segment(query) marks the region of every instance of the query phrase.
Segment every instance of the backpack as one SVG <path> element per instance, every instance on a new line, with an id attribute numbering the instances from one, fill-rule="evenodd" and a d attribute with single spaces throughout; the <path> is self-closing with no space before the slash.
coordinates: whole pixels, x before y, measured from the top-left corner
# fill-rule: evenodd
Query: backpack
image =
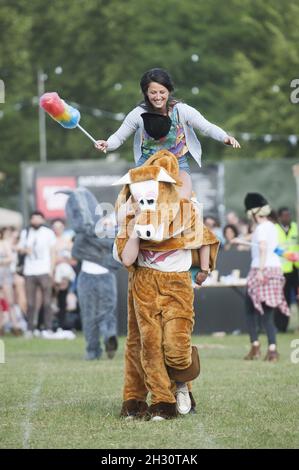
<path id="1" fill-rule="evenodd" d="M 15 271 L 16 269 L 16 274 L 22 276 L 24 275 L 24 271 L 25 259 L 27 255 L 25 254 L 18 253 L 17 256 L 17 261 Z M 26 228 L 25 229 L 26 232 L 25 235 L 26 242 L 29 234 L 29 227 L 28 227 Z"/>

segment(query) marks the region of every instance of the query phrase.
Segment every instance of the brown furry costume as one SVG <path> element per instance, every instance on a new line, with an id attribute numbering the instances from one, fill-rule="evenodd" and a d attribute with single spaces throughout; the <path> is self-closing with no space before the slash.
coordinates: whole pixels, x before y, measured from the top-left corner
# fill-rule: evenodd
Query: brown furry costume
<path id="1" fill-rule="evenodd" d="M 125 359 L 125 381 L 123 399 L 122 415 L 143 415 L 147 410 L 146 398 L 149 390 L 151 397 L 150 416 L 157 414 L 167 418 L 176 417 L 175 381 L 189 382 L 199 375 L 200 367 L 197 348 L 191 346 L 191 337 L 194 321 L 193 301 L 194 297 L 190 272 L 166 272 L 138 266 L 135 264 L 129 267 L 128 306 L 128 332 Z M 142 211 L 135 221 L 135 228 L 151 223 L 156 233 L 160 233 L 160 241 L 140 240 L 140 249 L 163 252 L 173 250 L 192 249 L 193 264 L 199 266 L 198 248 L 204 244 L 210 245 L 210 269 L 214 268 L 220 241 L 206 228 L 202 226 L 196 206 L 188 199 L 180 199 L 177 187 L 180 183 L 177 158 L 167 150 L 156 152 L 142 167 L 132 169 L 120 182 L 128 182 L 121 191 L 116 204 L 116 211 L 131 196 L 129 184 L 151 180 L 159 181 L 159 192 L 157 201 L 157 208 L 153 211 Z M 131 215 L 126 217 L 120 229 L 115 243 L 120 260 L 132 228 L 131 222 L 135 216 Z M 160 182 L 162 168 L 175 182 L 168 182 L 164 171 Z"/>

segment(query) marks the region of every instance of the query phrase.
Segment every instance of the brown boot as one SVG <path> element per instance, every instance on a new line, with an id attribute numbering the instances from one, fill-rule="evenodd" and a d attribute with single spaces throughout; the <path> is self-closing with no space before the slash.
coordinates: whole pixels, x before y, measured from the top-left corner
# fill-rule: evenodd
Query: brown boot
<path id="1" fill-rule="evenodd" d="M 278 354 L 277 350 L 269 350 L 269 348 L 264 359 L 264 361 L 273 362 L 277 362 L 279 358 L 279 354 Z"/>
<path id="2" fill-rule="evenodd" d="M 244 360 L 255 360 L 260 358 L 261 354 L 260 345 L 255 346 L 255 345 L 252 344 L 251 348 L 249 352 L 244 358 Z"/>

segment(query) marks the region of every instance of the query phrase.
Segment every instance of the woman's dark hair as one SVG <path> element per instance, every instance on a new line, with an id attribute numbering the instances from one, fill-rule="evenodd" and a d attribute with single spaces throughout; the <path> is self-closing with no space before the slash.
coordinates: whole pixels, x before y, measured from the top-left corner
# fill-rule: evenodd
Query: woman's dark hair
<path id="1" fill-rule="evenodd" d="M 285 212 L 291 213 L 289 212 L 291 212 L 289 208 L 285 206 L 284 207 L 280 207 L 277 212 L 278 217 L 282 217 L 280 216 Z"/>
<path id="2" fill-rule="evenodd" d="M 36 210 L 36 211 L 31 212 L 30 216 L 30 220 L 33 216 L 39 216 L 43 218 L 45 218 L 44 214 L 41 212 Z"/>
<path id="3" fill-rule="evenodd" d="M 224 227 L 223 231 L 224 237 L 225 235 L 225 233 L 227 229 L 231 229 L 233 232 L 236 238 L 239 235 L 238 230 L 236 226 L 232 224 L 228 224 Z"/>
<path id="4" fill-rule="evenodd" d="M 152 111 L 153 108 L 148 98 L 147 94 L 148 88 L 151 82 L 155 82 L 165 87 L 171 94 L 174 90 L 174 85 L 171 77 L 168 72 L 162 69 L 158 68 L 153 68 L 144 73 L 140 81 L 140 85 L 142 92 L 144 96 L 144 101 L 140 104 L 146 109 Z M 172 104 L 178 101 L 174 99 L 174 98 L 170 96 L 167 104 Z"/>

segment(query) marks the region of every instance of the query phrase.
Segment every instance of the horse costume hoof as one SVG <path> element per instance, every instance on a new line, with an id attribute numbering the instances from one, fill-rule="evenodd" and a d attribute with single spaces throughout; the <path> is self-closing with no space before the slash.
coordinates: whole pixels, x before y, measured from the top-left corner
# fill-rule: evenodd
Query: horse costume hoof
<path id="1" fill-rule="evenodd" d="M 177 417 L 177 414 L 176 403 L 167 403 L 161 402 L 156 404 L 149 407 L 149 413 L 151 416 L 151 420 L 154 421 L 159 421 L 168 419 L 172 419 Z"/>
<path id="2" fill-rule="evenodd" d="M 148 412 L 148 406 L 146 402 L 138 400 L 132 399 L 123 402 L 120 417 L 124 417 L 126 420 L 141 419 L 149 419 L 150 417 L 149 413 Z"/>

